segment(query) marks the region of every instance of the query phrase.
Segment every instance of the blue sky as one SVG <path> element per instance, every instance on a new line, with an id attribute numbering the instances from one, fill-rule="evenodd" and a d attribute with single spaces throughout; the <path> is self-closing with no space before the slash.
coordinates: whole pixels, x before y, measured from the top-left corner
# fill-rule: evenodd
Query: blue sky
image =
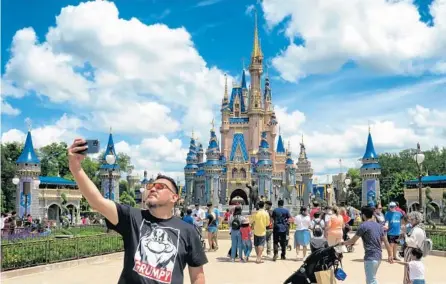
<path id="1" fill-rule="evenodd" d="M 99 139 L 105 143 L 110 124 L 121 150 L 131 154 L 138 170 L 167 171 L 178 175 L 182 170 L 182 155 L 187 147 L 189 133 L 194 128 L 203 142 L 207 142 L 209 125 L 213 116 L 219 121 L 219 103 L 223 94 L 223 73 L 228 73 L 231 79 L 239 79 L 243 60 L 247 67 L 252 46 L 253 22 L 251 7 L 257 7 L 262 48 L 272 81 L 273 98 L 284 138 L 296 150 L 302 133 L 307 144 L 308 154 L 318 175 L 339 172 L 338 159 L 343 158 L 345 167 L 355 166 L 365 147 L 367 128 L 371 126 L 378 152 L 395 151 L 414 146 L 419 140 L 425 148 L 443 144 L 446 125 L 441 120 L 446 117 L 446 42 L 441 23 L 446 22 L 446 5 L 436 1 L 369 1 L 317 6 L 317 1 L 290 1 L 282 5 L 280 1 L 216 0 L 199 1 L 161 0 L 114 1 L 103 9 L 92 2 L 79 6 L 80 1 L 47 0 L 43 1 L 6 0 L 2 2 L 2 26 L 2 141 L 21 140 L 26 129 L 25 117 L 32 120 L 38 146 L 57 140 L 68 141 L 78 135 Z M 399 21 L 394 19 L 393 13 L 407 14 Z M 122 105 L 127 104 L 136 111 L 125 111 Z M 119 18 L 113 14 L 114 8 L 119 12 Z M 368 15 L 358 22 L 358 15 Z M 377 16 L 389 13 L 389 18 Z M 16 49 L 12 44 L 16 34 Z M 72 6 L 61 13 L 61 8 Z M 37 39 L 33 43 L 33 30 Z M 85 12 L 97 10 L 97 14 Z"/>

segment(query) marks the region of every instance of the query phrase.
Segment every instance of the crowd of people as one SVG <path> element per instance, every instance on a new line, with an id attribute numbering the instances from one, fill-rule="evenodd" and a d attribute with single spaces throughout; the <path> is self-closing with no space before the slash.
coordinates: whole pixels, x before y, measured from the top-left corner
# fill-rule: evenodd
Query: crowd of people
<path id="1" fill-rule="evenodd" d="M 231 247 L 227 257 L 232 261 L 248 262 L 253 248 L 256 254 L 255 263 L 263 263 L 263 253 L 266 246 L 266 256 L 272 256 L 273 261 L 279 260 L 279 249 L 282 260 L 287 258 L 287 250 L 290 246 L 289 241 L 290 227 L 293 222 L 295 226 L 294 239 L 294 246 L 297 260 L 305 260 L 308 256 L 308 250 L 312 253 L 319 249 L 334 246 L 339 253 L 347 253 L 353 251 L 355 242 L 361 237 L 364 247 L 364 267 L 367 284 L 373 284 L 378 283 L 377 274 L 382 258 L 382 243 L 387 250 L 389 263 L 398 263 L 405 266 L 403 280 L 403 284 L 417 284 L 424 283 L 424 267 L 421 260 L 429 249 L 429 245 L 422 222 L 422 214 L 418 212 L 405 213 L 396 202 L 389 202 L 388 211 L 384 213 L 381 205 L 363 207 L 359 210 L 351 206 L 343 207 L 331 206 L 321 207 L 316 201 L 311 208 L 301 207 L 299 212 L 295 217 L 285 208 L 283 200 L 279 200 L 277 208 L 273 208 L 270 201 L 259 201 L 256 210 L 249 216 L 242 215 L 242 206 L 235 206 L 220 216 L 220 212 L 208 204 L 206 212 L 196 204 L 194 211 L 189 208 L 182 220 L 195 226 L 200 233 L 207 224 L 209 251 L 218 250 L 217 239 L 218 225 L 222 222 L 228 224 L 231 237 Z M 360 223 L 354 235 L 350 238 L 354 222 Z"/>

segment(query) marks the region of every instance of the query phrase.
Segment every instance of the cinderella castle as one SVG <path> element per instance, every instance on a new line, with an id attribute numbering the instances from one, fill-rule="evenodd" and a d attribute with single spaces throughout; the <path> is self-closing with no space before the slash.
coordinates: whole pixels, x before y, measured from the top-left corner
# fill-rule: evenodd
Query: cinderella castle
<path id="1" fill-rule="evenodd" d="M 281 134 L 277 133 L 278 123 L 272 101 L 272 92 L 268 74 L 263 79 L 263 55 L 258 36 L 257 17 L 255 17 L 254 38 L 249 68 L 251 82 L 247 86 L 245 70 L 242 71 L 241 82 L 234 84 L 229 93 L 227 79 L 225 75 L 225 87 L 221 107 L 221 125 L 220 129 L 221 141 L 219 141 L 213 125 L 210 131 L 210 139 L 205 153 L 202 145 L 192 136 L 184 170 L 185 174 L 185 184 L 183 198 L 187 204 L 212 202 L 214 205 L 231 203 L 235 199 L 242 200 L 244 204 L 249 204 L 249 191 L 247 184 L 252 186 L 258 193 L 258 197 L 270 200 L 274 203 L 279 199 L 283 199 L 288 205 L 295 205 L 299 197 L 306 206 L 311 195 L 313 170 L 307 156 L 303 139 L 300 148 L 300 152 L 297 164 L 293 161 L 290 146 L 286 150 Z"/>

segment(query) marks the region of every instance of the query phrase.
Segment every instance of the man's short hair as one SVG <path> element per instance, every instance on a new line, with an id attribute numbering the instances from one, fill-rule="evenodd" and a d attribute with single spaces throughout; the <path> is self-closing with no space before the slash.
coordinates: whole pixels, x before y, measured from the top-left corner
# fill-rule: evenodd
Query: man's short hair
<path id="1" fill-rule="evenodd" d="M 319 206 L 319 202 L 315 201 L 314 200 L 313 205 L 314 207 L 318 207 Z"/>
<path id="2" fill-rule="evenodd" d="M 208 202 L 210 203 L 207 203 L 207 207 L 212 207 L 213 206 L 212 202 Z"/>
<path id="3" fill-rule="evenodd" d="M 283 206 L 284 204 L 284 200 L 280 199 L 278 202 L 278 206 Z"/>
<path id="4" fill-rule="evenodd" d="M 321 216 L 321 212 L 320 211 L 316 211 L 314 214 L 314 218 L 319 218 Z"/>
<path id="5" fill-rule="evenodd" d="M 187 212 L 186 210 L 187 215 L 191 215 L 192 213 L 192 209 L 187 209 Z"/>
<path id="6" fill-rule="evenodd" d="M 259 209 L 260 208 L 264 208 L 265 202 L 263 201 L 259 201 L 258 204 Z"/>
<path id="7" fill-rule="evenodd" d="M 200 205 L 197 203 L 195 203 L 195 207 L 198 207 Z"/>
<path id="8" fill-rule="evenodd" d="M 268 200 L 268 201 L 265 202 L 266 205 L 272 206 L 272 202 Z"/>
<path id="9" fill-rule="evenodd" d="M 176 183 L 172 177 L 171 179 L 171 177 L 160 174 L 158 174 L 158 177 L 157 175 L 156 180 L 163 179 L 167 180 L 172 183 L 174 192 L 177 194 L 179 193 L 179 189 Z"/>
<path id="10" fill-rule="evenodd" d="M 367 219 L 371 219 L 372 218 L 374 214 L 375 208 L 370 206 L 363 206 L 361 209 L 361 214 L 363 214 Z"/>

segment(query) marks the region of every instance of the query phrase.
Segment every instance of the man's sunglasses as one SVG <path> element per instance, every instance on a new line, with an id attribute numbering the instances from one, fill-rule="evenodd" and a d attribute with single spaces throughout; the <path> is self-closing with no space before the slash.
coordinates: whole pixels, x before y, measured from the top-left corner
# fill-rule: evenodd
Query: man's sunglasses
<path id="1" fill-rule="evenodd" d="M 165 190 L 163 189 L 168 189 L 175 194 L 176 194 L 176 192 L 170 188 L 170 187 L 163 183 L 155 182 L 156 183 L 151 183 L 147 184 L 146 188 L 147 190 L 151 190 L 153 188 L 158 191 Z"/>

